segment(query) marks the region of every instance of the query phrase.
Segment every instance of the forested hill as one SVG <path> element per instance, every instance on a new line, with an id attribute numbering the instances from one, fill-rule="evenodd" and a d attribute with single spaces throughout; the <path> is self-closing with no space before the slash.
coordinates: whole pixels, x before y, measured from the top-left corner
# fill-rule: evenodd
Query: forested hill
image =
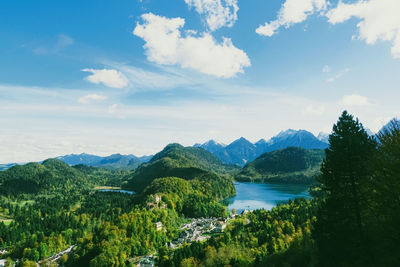
<path id="1" fill-rule="evenodd" d="M 157 178 L 168 177 L 178 177 L 188 180 L 200 177 L 208 176 L 211 172 L 219 175 L 220 176 L 228 177 L 235 170 L 237 170 L 237 167 L 226 165 L 211 153 L 201 148 L 189 147 L 184 147 L 178 144 L 170 144 L 157 154 L 147 163 L 141 165 L 129 178 L 129 180 L 125 187 L 132 189 L 138 192 L 142 191 L 146 186 L 150 185 L 153 180 Z"/>
<path id="2" fill-rule="evenodd" d="M 324 150 L 318 149 L 306 149 L 295 147 L 290 147 L 288 148 L 265 153 L 253 161 L 247 164 L 235 177 L 236 180 L 241 181 L 264 182 L 304 183 L 310 183 L 314 182 L 316 177 L 320 172 L 320 167 L 325 155 Z"/>
<path id="3" fill-rule="evenodd" d="M 23 165 L 16 165 L 5 171 L 0 172 L 0 192 L 7 195 L 17 195 L 23 193 L 38 193 L 42 191 L 56 191 L 69 192 L 72 190 L 80 190 L 89 189 L 96 185 L 112 184 L 111 180 L 121 178 L 122 174 L 117 172 L 113 172 L 101 169 L 79 165 L 72 167 L 58 159 L 47 159 L 42 164 L 36 163 L 30 163 Z"/>

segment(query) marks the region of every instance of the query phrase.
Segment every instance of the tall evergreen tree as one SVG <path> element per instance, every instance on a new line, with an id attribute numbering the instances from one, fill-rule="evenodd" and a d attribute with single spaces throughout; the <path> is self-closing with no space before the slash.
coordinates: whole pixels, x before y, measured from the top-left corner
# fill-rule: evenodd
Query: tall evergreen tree
<path id="1" fill-rule="evenodd" d="M 374 216 L 371 216 L 371 222 L 369 226 L 369 230 L 373 236 L 373 244 L 375 244 L 374 250 L 379 257 L 379 266 L 400 266 L 400 262 L 399 247 L 398 243 L 400 239 L 400 231 L 399 227 L 400 223 L 400 135 L 400 121 L 396 120 L 392 120 L 377 136 L 379 143 L 378 152 L 374 161 L 373 189 L 371 200 L 372 211 Z"/>
<path id="2" fill-rule="evenodd" d="M 371 160 L 377 145 L 376 141 L 368 135 L 360 122 L 351 115 L 344 111 L 338 121 L 333 127 L 333 131 L 329 138 L 330 147 L 326 151 L 326 157 L 322 165 L 319 181 L 326 193 L 326 198 L 322 201 L 314 231 L 314 236 L 316 240 L 319 252 L 320 266 L 362 266 L 361 260 L 366 253 L 367 245 L 364 229 L 367 210 L 367 202 L 366 197 L 370 182 L 371 167 Z"/>

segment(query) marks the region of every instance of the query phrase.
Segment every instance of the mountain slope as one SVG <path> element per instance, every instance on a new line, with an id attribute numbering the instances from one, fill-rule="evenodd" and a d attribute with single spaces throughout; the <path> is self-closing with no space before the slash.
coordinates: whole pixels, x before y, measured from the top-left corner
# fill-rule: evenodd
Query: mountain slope
<path id="1" fill-rule="evenodd" d="M 210 140 L 202 144 L 195 144 L 194 147 L 200 147 L 214 154 L 217 153 L 222 150 L 226 147 L 226 145 L 219 143 L 213 140 Z"/>
<path id="2" fill-rule="evenodd" d="M 157 153 L 149 162 L 139 166 L 129 178 L 129 180 L 125 187 L 140 192 L 156 178 L 169 177 L 177 177 L 190 180 L 195 178 L 213 176 L 216 172 L 218 177 L 223 176 L 230 176 L 228 175 L 234 171 L 233 167 L 224 164 L 213 154 L 201 148 L 189 147 L 184 147 L 178 144 L 170 144 L 164 148 L 161 152 Z"/>
<path id="3" fill-rule="evenodd" d="M 316 177 L 320 172 L 320 166 L 325 156 L 325 152 L 323 150 L 313 149 L 306 149 L 294 147 L 290 147 L 284 149 L 265 153 L 252 162 L 248 163 L 235 177 L 236 180 L 241 181 L 264 182 L 274 182 L 297 183 L 310 183 L 314 182 Z"/>
<path id="4" fill-rule="evenodd" d="M 289 129 L 281 132 L 277 135 L 269 140 L 266 144 L 266 149 L 265 147 L 264 152 L 268 152 L 289 147 L 298 147 L 306 149 L 324 149 L 328 147 L 327 143 L 321 141 L 311 133 L 307 131 L 303 130 L 295 130 Z"/>
<path id="5" fill-rule="evenodd" d="M 391 120 L 380 129 L 377 134 L 382 134 L 388 131 L 390 132 L 394 127 L 399 125 L 400 124 L 400 120 L 396 118 L 394 118 Z"/>

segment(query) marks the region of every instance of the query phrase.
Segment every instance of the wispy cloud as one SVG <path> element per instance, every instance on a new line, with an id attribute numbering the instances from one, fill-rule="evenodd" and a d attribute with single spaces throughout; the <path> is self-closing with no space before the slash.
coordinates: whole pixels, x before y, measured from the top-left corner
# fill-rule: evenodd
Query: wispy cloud
<path id="1" fill-rule="evenodd" d="M 348 68 L 345 69 L 339 72 L 335 75 L 331 77 L 326 80 L 329 83 L 331 83 L 339 79 L 348 72 L 351 70 Z"/>
<path id="2" fill-rule="evenodd" d="M 54 45 L 50 45 L 37 47 L 33 49 L 34 53 L 39 54 L 55 54 L 74 44 L 75 40 L 71 37 L 65 34 L 60 34 L 57 36 L 57 40 Z"/>
<path id="3" fill-rule="evenodd" d="M 103 95 L 97 94 L 90 94 L 83 96 L 77 99 L 78 103 L 85 104 L 90 104 L 94 102 L 99 102 L 103 101 L 108 98 L 107 97 Z"/>
<path id="4" fill-rule="evenodd" d="M 375 118 L 388 117 L 398 109 L 398 105 L 379 105 L 373 109 L 363 108 L 371 102 L 367 96 L 355 95 L 347 95 L 341 99 L 321 100 L 290 94 L 284 94 L 272 89 L 243 87 L 226 84 L 224 90 L 234 90 L 232 93 L 215 101 L 210 99 L 199 99 L 191 97 L 173 104 L 157 103 L 150 105 L 126 101 L 122 90 L 107 90 L 108 99 L 95 105 L 82 105 L 76 100 L 83 96 L 89 102 L 103 99 L 100 93 L 95 93 L 91 90 L 76 90 L 59 89 L 55 93 L 53 88 L 25 87 L 12 88 L 0 85 L 0 125 L 0 139 L 4 145 L 0 153 L 0 162 L 41 160 L 45 158 L 64 154 L 85 152 L 104 155 L 118 152 L 122 153 L 149 154 L 159 151 L 168 143 L 177 142 L 187 145 L 205 141 L 211 137 L 227 144 L 242 135 L 253 141 L 269 137 L 278 132 L 290 128 L 306 129 L 316 133 L 330 128 L 344 107 L 353 109 L 367 127 L 374 128 Z M 5 91 L 14 93 L 8 97 L 3 97 Z M 279 116 L 275 115 L 279 109 Z M 216 88 L 220 84 L 214 84 Z M 210 95 L 214 94 L 212 89 Z"/>
<path id="5" fill-rule="evenodd" d="M 322 70 L 322 72 L 327 73 L 331 72 L 331 69 L 329 65 L 325 65 Z"/>
<path id="6" fill-rule="evenodd" d="M 106 64 L 111 67 L 116 69 L 121 72 L 126 76 L 129 81 L 129 83 L 134 91 L 153 90 L 160 90 L 178 87 L 185 86 L 196 83 L 197 79 L 193 77 L 190 73 L 186 73 L 181 71 L 176 71 L 171 68 L 160 68 L 158 67 L 153 71 L 122 63 L 116 62 L 106 62 Z"/>

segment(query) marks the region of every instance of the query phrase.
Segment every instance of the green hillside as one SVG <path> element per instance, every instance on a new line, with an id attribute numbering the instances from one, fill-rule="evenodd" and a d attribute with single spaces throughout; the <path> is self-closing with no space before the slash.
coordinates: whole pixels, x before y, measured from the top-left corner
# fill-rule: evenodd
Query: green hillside
<path id="1" fill-rule="evenodd" d="M 159 206 L 166 205 L 167 207 L 185 215 L 185 217 L 226 217 L 226 208 L 220 202 L 220 200 L 235 194 L 235 190 L 231 180 L 219 176 L 215 174 L 208 173 L 207 175 L 190 180 L 174 177 L 156 178 L 144 191 L 145 203 L 154 202 L 154 195 L 161 196 L 161 200 L 158 204 Z"/>
<path id="2" fill-rule="evenodd" d="M 247 164 L 234 178 L 239 181 L 270 183 L 278 182 L 283 183 L 313 183 L 320 172 L 320 166 L 325 156 L 324 150 L 316 149 L 306 149 L 294 147 L 290 147 L 288 148 L 265 153 L 253 161 Z"/>
<path id="3" fill-rule="evenodd" d="M 35 194 L 43 191 L 50 192 L 59 192 L 68 193 L 72 190 L 79 191 L 92 188 L 96 185 L 113 185 L 120 182 L 122 176 L 127 174 L 122 172 L 114 172 L 97 168 L 79 165 L 72 167 L 58 159 L 47 159 L 42 164 L 36 163 L 30 163 L 23 165 L 16 165 L 5 171 L 0 172 L 0 193 L 7 195 L 30 194 Z"/>
<path id="4" fill-rule="evenodd" d="M 227 180 L 232 184 L 229 179 L 236 167 L 223 164 L 218 158 L 211 153 L 201 148 L 189 147 L 184 147 L 178 144 L 170 144 L 152 158 L 150 162 L 141 165 L 129 178 L 129 182 L 124 186 L 137 192 L 140 192 L 144 190 L 146 186 L 150 185 L 154 179 L 165 177 L 178 177 L 186 180 L 190 180 L 194 179 L 216 181 L 220 179 Z"/>

